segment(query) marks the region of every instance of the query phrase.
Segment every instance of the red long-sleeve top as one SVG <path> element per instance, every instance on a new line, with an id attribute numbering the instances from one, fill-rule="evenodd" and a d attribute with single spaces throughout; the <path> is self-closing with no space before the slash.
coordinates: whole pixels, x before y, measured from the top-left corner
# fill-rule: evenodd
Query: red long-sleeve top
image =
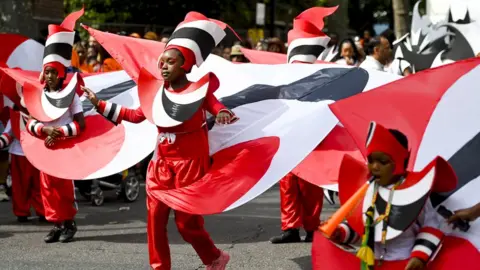
<path id="1" fill-rule="evenodd" d="M 228 110 L 225 106 L 217 100 L 213 93 L 208 92 L 204 100 L 202 108 L 197 111 L 191 118 L 178 126 L 166 128 L 164 127 L 157 127 L 159 133 L 174 133 L 176 136 L 175 143 L 169 144 L 166 140 L 159 144 L 157 151 L 161 156 L 173 159 L 188 159 L 209 156 L 208 136 L 206 124 L 206 111 L 215 116 L 222 110 Z M 146 118 L 141 108 L 134 109 L 124 108 L 117 104 L 110 103 L 102 100 L 99 103 L 97 110 L 108 119 L 119 124 L 122 120 L 134 123 L 138 123 L 143 122 Z M 188 87 L 183 88 L 187 89 Z"/>

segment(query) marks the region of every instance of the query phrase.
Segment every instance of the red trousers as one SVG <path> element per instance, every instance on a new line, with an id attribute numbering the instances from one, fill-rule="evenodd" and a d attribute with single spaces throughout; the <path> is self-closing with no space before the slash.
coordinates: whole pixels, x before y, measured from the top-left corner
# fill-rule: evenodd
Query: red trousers
<path id="1" fill-rule="evenodd" d="M 43 203 L 45 210 L 45 216 L 48 221 L 58 223 L 68 220 L 73 220 L 77 212 L 77 207 L 75 197 L 74 185 L 73 180 L 60 179 L 46 174 L 40 171 L 41 185 L 41 192 Z"/>
<path id="2" fill-rule="evenodd" d="M 170 208 L 150 195 L 150 191 L 178 188 L 186 186 L 201 178 L 209 168 L 209 157 L 196 159 L 186 160 L 174 160 L 161 158 L 150 161 L 147 172 L 147 208 L 148 212 L 147 225 L 148 244 L 150 265 L 154 270 L 171 270 L 171 259 L 166 227 L 169 219 Z M 204 230 L 204 220 L 202 216 L 175 211 L 175 222 L 180 234 L 186 242 L 190 243 L 197 253 L 204 264 L 209 265 L 220 256 L 220 251 L 214 244 L 208 233 Z"/>
<path id="3" fill-rule="evenodd" d="M 288 173 L 280 182 L 281 212 L 281 218 L 282 230 L 294 229 L 302 227 L 307 231 L 315 231 L 320 224 L 320 216 L 323 204 L 323 189 L 301 179 L 292 173 Z"/>
<path id="4" fill-rule="evenodd" d="M 45 215 L 40 188 L 40 172 L 29 162 L 25 156 L 11 154 L 11 161 L 10 168 L 12 180 L 12 200 L 13 212 L 15 216 L 30 216 L 30 208 L 32 205 L 38 215 L 43 216 Z"/>

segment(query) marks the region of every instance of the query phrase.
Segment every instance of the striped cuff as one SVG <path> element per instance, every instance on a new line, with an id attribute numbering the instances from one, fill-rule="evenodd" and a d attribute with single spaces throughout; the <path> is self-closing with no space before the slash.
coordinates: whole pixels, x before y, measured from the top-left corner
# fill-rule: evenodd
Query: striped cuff
<path id="1" fill-rule="evenodd" d="M 6 133 L 2 133 L 4 134 L 0 135 L 0 149 L 2 149 L 8 146 L 9 146 L 12 141 L 12 137 L 8 134 Z"/>
<path id="2" fill-rule="evenodd" d="M 347 223 L 343 222 L 341 223 L 340 223 L 338 227 L 340 234 L 340 242 L 343 244 L 349 244 L 356 243 L 360 238 L 359 236 Z"/>
<path id="3" fill-rule="evenodd" d="M 60 127 L 61 132 L 62 132 L 65 137 L 72 137 L 76 136 L 80 134 L 80 129 L 79 124 L 75 121 L 72 122 L 66 125 Z"/>
<path id="4" fill-rule="evenodd" d="M 32 119 L 30 119 L 27 123 L 27 130 L 31 135 L 36 136 L 43 136 L 42 129 L 44 126 L 44 124 L 36 120 Z"/>
<path id="5" fill-rule="evenodd" d="M 114 123 L 115 124 L 120 124 L 123 119 L 124 114 L 125 114 L 124 110 L 122 106 L 117 104 L 108 102 L 100 99 L 97 109 L 98 112 L 110 121 Z"/>
<path id="6" fill-rule="evenodd" d="M 411 254 L 411 257 L 415 257 L 422 260 L 422 261 L 427 262 L 431 259 L 440 245 L 443 238 L 444 234 L 443 232 L 437 229 L 430 227 L 424 227 L 417 236 L 414 247 Z"/>

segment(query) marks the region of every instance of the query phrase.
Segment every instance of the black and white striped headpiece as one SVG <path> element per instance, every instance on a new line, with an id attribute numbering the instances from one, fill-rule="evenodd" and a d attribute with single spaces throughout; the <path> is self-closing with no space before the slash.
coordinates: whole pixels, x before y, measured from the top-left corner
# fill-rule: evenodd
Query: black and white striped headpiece
<path id="1" fill-rule="evenodd" d="M 49 33 L 45 46 L 43 60 L 43 65 L 45 68 L 45 65 L 56 62 L 66 67 L 71 66 L 71 60 L 74 40 L 75 34 L 74 28 L 77 20 L 85 13 L 83 8 L 80 10 L 72 13 L 67 16 L 64 20 L 61 25 L 49 25 L 48 29 Z"/>
<path id="2" fill-rule="evenodd" d="M 322 30 L 324 26 L 324 18 L 332 14 L 337 10 L 338 6 L 333 7 L 315 7 L 307 9 L 295 18 L 293 24 L 293 29 L 288 32 L 288 41 L 287 62 L 290 63 L 297 62 L 310 63 L 314 63 L 327 46 L 330 38 L 323 33 Z"/>
<path id="3" fill-rule="evenodd" d="M 180 46 L 192 51 L 195 56 L 195 63 L 198 67 L 204 62 L 210 53 L 223 39 L 226 35 L 225 29 L 227 25 L 219 21 L 208 18 L 197 12 L 189 12 L 186 16 L 184 21 L 177 26 L 166 44 L 165 50 L 167 50 L 169 46 Z"/>
<path id="4" fill-rule="evenodd" d="M 293 29 L 289 31 L 288 36 L 288 48 L 287 55 L 288 63 L 299 62 L 310 63 L 314 63 L 327 46 L 327 45 L 330 40 L 331 39 L 327 36 L 319 29 L 313 24 L 308 21 L 301 19 L 295 19 Z"/>

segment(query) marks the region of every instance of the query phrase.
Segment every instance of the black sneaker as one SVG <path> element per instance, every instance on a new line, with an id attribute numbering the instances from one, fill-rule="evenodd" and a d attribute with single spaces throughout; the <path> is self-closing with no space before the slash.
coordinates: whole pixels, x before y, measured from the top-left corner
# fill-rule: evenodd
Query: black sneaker
<path id="1" fill-rule="evenodd" d="M 61 225 L 59 224 L 55 224 L 51 231 L 44 237 L 44 241 L 47 243 L 53 243 L 58 241 L 61 235 L 62 231 Z"/>
<path id="2" fill-rule="evenodd" d="M 299 233 L 299 229 L 288 229 L 290 230 L 283 231 L 283 232 L 281 235 L 273 237 L 269 241 L 273 244 L 275 244 L 292 243 L 301 242 L 300 234 Z"/>
<path id="3" fill-rule="evenodd" d="M 306 234 L 306 238 L 305 236 L 304 242 L 310 243 L 313 242 L 313 238 L 314 232 L 312 231 L 307 231 Z"/>
<path id="4" fill-rule="evenodd" d="M 27 216 L 18 216 L 17 219 L 18 222 L 21 223 L 25 223 L 29 221 Z"/>
<path id="5" fill-rule="evenodd" d="M 65 221 L 64 223 L 64 227 L 61 233 L 59 241 L 63 243 L 71 242 L 73 239 L 77 231 L 77 229 L 75 221 L 71 220 L 69 221 Z"/>

